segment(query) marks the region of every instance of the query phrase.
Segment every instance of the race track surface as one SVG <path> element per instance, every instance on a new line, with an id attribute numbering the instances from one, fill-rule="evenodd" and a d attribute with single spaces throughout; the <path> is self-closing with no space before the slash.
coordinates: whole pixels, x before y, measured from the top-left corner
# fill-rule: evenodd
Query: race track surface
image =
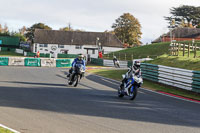
<path id="1" fill-rule="evenodd" d="M 66 75 L 69 69 L 59 68 L 47 68 L 25 67 L 0 67 L 0 123 L 16 130 L 22 133 L 134 133 L 196 133 L 200 133 L 200 104 L 181 100 L 174 98 L 158 94 L 142 89 L 140 89 L 136 99 L 133 101 L 128 100 L 128 97 L 120 98 L 117 97 L 117 90 L 119 82 L 88 74 L 86 76 L 77 87 L 67 86 Z"/>

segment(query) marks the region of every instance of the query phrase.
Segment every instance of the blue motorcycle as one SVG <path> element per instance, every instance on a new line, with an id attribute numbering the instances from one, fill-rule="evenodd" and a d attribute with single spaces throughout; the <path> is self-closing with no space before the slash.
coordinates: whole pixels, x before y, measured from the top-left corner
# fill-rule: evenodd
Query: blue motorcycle
<path id="1" fill-rule="evenodd" d="M 75 87 L 77 86 L 81 79 L 84 75 L 85 71 L 84 72 L 83 65 L 81 64 L 76 64 L 73 70 L 72 69 L 72 74 L 70 74 L 70 76 L 68 78 L 68 85 L 71 85 Z"/>
<path id="2" fill-rule="evenodd" d="M 141 75 L 134 75 L 134 74 L 128 79 L 125 78 L 127 77 L 123 74 L 122 76 L 123 78 L 122 82 L 119 88 L 118 89 L 118 97 L 123 97 L 125 95 L 131 97 L 128 99 L 133 100 L 136 98 L 138 90 L 138 88 L 140 88 L 143 83 L 143 80 Z"/>

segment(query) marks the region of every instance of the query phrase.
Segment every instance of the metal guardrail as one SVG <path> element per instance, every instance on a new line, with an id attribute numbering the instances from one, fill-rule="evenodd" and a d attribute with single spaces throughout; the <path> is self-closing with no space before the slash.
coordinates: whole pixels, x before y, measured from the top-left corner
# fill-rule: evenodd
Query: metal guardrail
<path id="1" fill-rule="evenodd" d="M 113 67 L 114 65 L 113 60 L 105 60 L 104 58 L 103 63 L 104 66 L 109 66 Z M 119 64 L 121 68 L 127 68 L 128 62 L 126 61 L 119 61 Z"/>
<path id="2" fill-rule="evenodd" d="M 142 63 L 141 65 L 142 73 L 143 78 L 149 80 L 172 86 L 187 90 L 189 90 L 200 93 L 200 71 L 195 71 L 183 69 L 178 68 L 170 67 L 159 65 L 155 65 L 146 63 Z"/>

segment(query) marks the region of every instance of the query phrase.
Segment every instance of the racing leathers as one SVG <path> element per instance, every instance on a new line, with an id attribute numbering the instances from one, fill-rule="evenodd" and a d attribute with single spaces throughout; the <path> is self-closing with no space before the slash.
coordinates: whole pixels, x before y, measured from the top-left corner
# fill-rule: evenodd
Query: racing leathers
<path id="1" fill-rule="evenodd" d="M 72 67 L 69 71 L 68 77 L 73 77 L 71 75 L 74 69 L 76 64 L 82 64 L 83 65 L 83 69 L 85 72 L 86 67 L 85 66 L 85 60 L 81 59 L 81 60 L 78 58 L 74 59 L 74 61 L 72 63 Z M 83 74 L 84 77 L 84 72 Z"/>
<path id="2" fill-rule="evenodd" d="M 132 77 L 133 73 L 135 75 L 141 75 L 141 69 L 139 67 L 133 66 L 131 67 L 130 67 L 125 75 L 125 79 L 124 77 L 123 82 L 127 81 L 128 79 Z"/>

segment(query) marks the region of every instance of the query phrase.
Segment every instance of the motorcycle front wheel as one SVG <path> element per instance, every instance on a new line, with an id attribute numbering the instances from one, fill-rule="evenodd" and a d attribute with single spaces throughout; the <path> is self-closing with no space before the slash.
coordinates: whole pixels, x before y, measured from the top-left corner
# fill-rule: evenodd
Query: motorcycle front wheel
<path id="1" fill-rule="evenodd" d="M 124 89 L 123 85 L 121 84 L 119 88 L 118 89 L 118 97 L 123 97 L 124 95 L 123 91 Z"/>
<path id="2" fill-rule="evenodd" d="M 134 86 L 132 93 L 131 91 L 129 92 L 130 100 L 134 100 L 135 99 L 137 95 L 138 87 L 136 86 Z"/>
<path id="3" fill-rule="evenodd" d="M 75 74 L 74 77 L 74 85 L 72 86 L 76 87 L 78 85 L 79 79 L 79 75 Z"/>

